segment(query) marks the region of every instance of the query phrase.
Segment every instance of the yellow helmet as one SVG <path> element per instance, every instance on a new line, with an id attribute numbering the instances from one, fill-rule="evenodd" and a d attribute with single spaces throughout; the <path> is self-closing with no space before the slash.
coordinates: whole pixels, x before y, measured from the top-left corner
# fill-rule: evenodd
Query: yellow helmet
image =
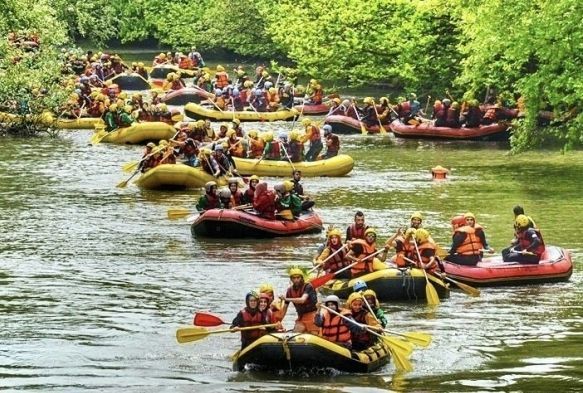
<path id="1" fill-rule="evenodd" d="M 283 183 L 284 189 L 286 192 L 291 192 L 294 188 L 294 184 L 293 182 L 289 180 L 285 180 Z"/>
<path id="2" fill-rule="evenodd" d="M 213 153 L 212 152 L 209 148 L 203 148 L 201 151 L 202 154 L 208 157 L 209 156 Z"/>
<path id="3" fill-rule="evenodd" d="M 273 141 L 273 133 L 271 132 L 267 132 L 263 134 L 263 139 L 265 142 L 269 142 Z"/>
<path id="4" fill-rule="evenodd" d="M 231 137 L 236 134 L 235 130 L 231 129 L 230 129 L 226 132 L 226 136 L 230 138 Z"/>
<path id="5" fill-rule="evenodd" d="M 252 81 L 248 80 L 244 82 L 243 85 L 245 88 L 249 88 L 253 86 L 254 85 Z"/>
<path id="6" fill-rule="evenodd" d="M 317 80 L 313 79 L 312 78 L 309 82 L 309 84 L 313 85 L 317 83 Z"/>
<path id="7" fill-rule="evenodd" d="M 166 146 L 168 145 L 168 141 L 163 139 L 164 140 L 160 140 L 159 142 L 159 146 Z"/>
<path id="8" fill-rule="evenodd" d="M 268 292 L 274 293 L 274 289 L 272 285 L 269 283 L 262 283 L 259 287 L 259 293 L 270 293 Z"/>
<path id="9" fill-rule="evenodd" d="M 417 219 L 422 221 L 423 219 L 423 215 L 422 217 L 421 212 L 417 211 L 416 211 L 411 215 L 410 220 Z"/>
<path id="10" fill-rule="evenodd" d="M 375 302 L 374 304 L 370 304 L 371 307 L 375 307 L 376 308 L 380 307 L 380 305 L 375 291 L 371 289 L 366 289 L 362 294 L 363 297 L 372 296 L 375 298 Z"/>
<path id="11" fill-rule="evenodd" d="M 277 91 L 278 90 L 274 87 L 270 87 L 272 88 L 268 88 L 270 89 L 268 90 L 270 94 L 275 94 Z"/>
<path id="12" fill-rule="evenodd" d="M 341 104 L 341 99 L 337 97 L 332 100 L 332 101 L 339 105 Z"/>
<path id="13" fill-rule="evenodd" d="M 359 300 L 362 301 L 362 294 L 359 292 L 354 292 L 350 294 L 346 302 L 347 307 L 350 308 L 355 300 Z"/>
<path id="14" fill-rule="evenodd" d="M 137 66 L 140 68 L 143 68 L 145 66 L 143 62 L 138 62 Z"/>
<path id="15" fill-rule="evenodd" d="M 374 102 L 373 98 L 371 97 L 368 97 L 364 98 L 363 102 L 366 104 L 373 104 Z"/>
<path id="16" fill-rule="evenodd" d="M 166 54 L 164 53 L 160 53 L 159 56 L 160 59 L 164 59 L 166 58 Z"/>
<path id="17" fill-rule="evenodd" d="M 372 234 L 371 233 L 375 235 L 376 238 L 377 234 L 377 233 L 375 229 L 371 227 L 370 227 L 366 229 L 365 234 L 364 232 L 365 238 L 368 234 Z"/>
<path id="18" fill-rule="evenodd" d="M 257 138 L 258 135 L 258 131 L 256 130 L 251 130 L 246 134 L 250 137 L 253 138 Z"/>
<path id="19" fill-rule="evenodd" d="M 268 71 L 267 70 L 263 70 L 261 74 L 263 78 L 264 77 L 268 77 L 269 75 Z"/>
<path id="20" fill-rule="evenodd" d="M 165 103 L 161 103 L 160 105 L 159 103 L 159 109 L 164 112 L 166 112 L 168 109 L 167 105 Z"/>
<path id="21" fill-rule="evenodd" d="M 219 128 L 223 128 L 223 127 L 228 129 L 229 128 L 229 124 L 225 122 L 224 122 L 222 123 L 221 123 Z"/>
<path id="22" fill-rule="evenodd" d="M 470 212 L 467 212 L 464 214 L 464 218 L 471 218 L 475 220 L 475 216 L 474 214 Z"/>
<path id="23" fill-rule="evenodd" d="M 299 139 L 299 135 L 298 131 L 294 130 L 293 130 L 289 133 L 289 137 L 290 141 L 297 141 Z"/>
<path id="24" fill-rule="evenodd" d="M 109 110 L 112 112 L 118 111 L 117 110 L 117 104 L 112 104 L 109 106 Z"/>
<path id="25" fill-rule="evenodd" d="M 335 228 L 333 229 L 332 229 L 328 232 L 327 237 L 330 238 L 334 236 L 336 236 L 340 238 L 342 238 L 342 233 L 339 229 Z"/>
<path id="26" fill-rule="evenodd" d="M 132 67 L 136 67 L 137 66 L 137 62 L 133 62 L 131 63 Z"/>
<path id="27" fill-rule="evenodd" d="M 237 126 L 240 125 L 241 121 L 237 118 L 234 118 L 232 121 L 232 123 L 236 124 Z"/>
<path id="28" fill-rule="evenodd" d="M 301 123 L 303 125 L 301 126 L 307 127 L 311 125 L 312 123 L 310 119 L 306 118 L 304 118 Z"/>
<path id="29" fill-rule="evenodd" d="M 127 113 L 131 113 L 133 108 L 131 105 L 127 105 L 125 106 L 124 107 L 124 111 Z"/>
<path id="30" fill-rule="evenodd" d="M 225 71 L 224 67 L 221 65 L 217 65 L 216 70 L 217 72 L 221 72 Z"/>
<path id="31" fill-rule="evenodd" d="M 255 180 L 259 182 L 260 180 L 260 179 L 257 175 L 253 175 L 249 177 L 249 182 L 250 182 Z"/>
<path id="32" fill-rule="evenodd" d="M 304 270 L 297 266 L 293 266 L 289 268 L 288 269 L 288 275 L 291 279 L 294 276 L 300 276 L 305 279 L 305 274 Z"/>
<path id="33" fill-rule="evenodd" d="M 414 228 L 408 228 L 405 232 L 405 237 L 408 238 L 416 235 L 416 229 Z"/>
<path id="34" fill-rule="evenodd" d="M 420 228 L 421 229 L 417 229 L 415 234 L 415 238 L 418 243 L 422 243 L 426 242 L 429 238 L 430 234 L 429 233 L 426 229 Z"/>
<path id="35" fill-rule="evenodd" d="M 524 228 L 528 228 L 530 219 L 525 215 L 523 214 L 519 215 L 518 215 L 515 220 L 515 223 L 517 227 L 522 229 Z"/>

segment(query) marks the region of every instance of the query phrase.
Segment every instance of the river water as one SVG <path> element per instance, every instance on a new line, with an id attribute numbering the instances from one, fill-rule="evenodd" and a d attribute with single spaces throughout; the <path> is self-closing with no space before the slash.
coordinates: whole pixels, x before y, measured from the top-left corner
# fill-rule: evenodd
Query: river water
<path id="1" fill-rule="evenodd" d="M 169 221 L 165 216 L 169 207 L 193 207 L 201 191 L 174 192 L 142 191 L 131 184 L 123 190 L 114 186 L 128 175 L 121 173 L 120 164 L 140 157 L 141 146 L 89 145 L 90 131 L 63 131 L 59 138 L 0 139 L 0 387 L 7 390 L 142 392 L 317 392 L 325 386 L 330 392 L 416 391 L 459 392 L 492 391 L 583 391 L 583 242 L 582 211 L 583 153 L 540 152 L 510 156 L 507 144 L 406 141 L 389 136 L 341 136 L 342 150 L 355 158 L 355 170 L 346 178 L 304 179 L 304 189 L 314 197 L 325 224 L 345 228 L 357 209 L 365 211 L 368 223 L 378 228 L 382 240 L 407 223 L 411 211 L 422 210 L 425 226 L 442 246 L 449 244 L 451 216 L 470 210 L 485 228 L 490 244 L 499 252 L 512 238 L 512 206 L 520 203 L 539 225 L 548 244 L 560 245 L 572 251 L 575 268 L 570 282 L 526 287 L 485 288 L 477 299 L 456 291 L 436 309 L 427 308 L 425 301 L 383 304 L 394 330 L 427 332 L 434 337 L 430 347 L 413 351 L 414 372 L 401 375 L 390 365 L 368 376 L 327 372 L 315 374 L 232 372 L 229 356 L 240 347 L 237 334 L 214 335 L 193 344 L 178 345 L 174 339 L 176 328 L 191 323 L 193 311 L 210 310 L 230 320 L 243 305 L 246 292 L 264 282 L 272 282 L 280 294 L 288 285 L 285 266 L 309 263 L 324 234 L 271 240 L 214 240 L 193 238 L 186 220 Z M 446 181 L 432 181 L 429 169 L 438 164 L 452 170 Z M 245 128 L 289 130 L 289 123 L 243 124 Z M 293 327 L 294 311 L 283 324 Z"/>

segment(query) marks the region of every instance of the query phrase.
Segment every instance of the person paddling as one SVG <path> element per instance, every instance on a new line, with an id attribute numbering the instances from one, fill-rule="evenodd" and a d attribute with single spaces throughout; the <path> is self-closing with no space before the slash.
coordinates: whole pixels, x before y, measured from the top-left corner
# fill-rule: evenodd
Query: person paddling
<path id="1" fill-rule="evenodd" d="M 245 300 L 246 306 L 237 315 L 232 322 L 230 328 L 236 331 L 243 327 L 248 327 L 269 324 L 273 323 L 272 317 L 271 313 L 265 312 L 261 312 L 259 306 L 259 296 L 260 295 L 253 291 L 246 294 Z M 245 348 L 259 338 L 264 335 L 269 331 L 275 331 L 276 328 L 262 328 L 258 329 L 241 331 L 241 349 Z"/>
<path id="2" fill-rule="evenodd" d="M 290 303 L 293 303 L 298 316 L 295 322 L 294 332 L 305 333 L 318 334 L 319 329 L 314 322 L 315 315 L 317 311 L 317 296 L 316 292 L 310 283 L 305 283 L 305 274 L 303 270 L 298 267 L 291 267 L 288 271 L 291 283 L 285 296 L 279 296 L 285 303 L 282 312 L 282 319 L 286 315 Z"/>
<path id="3" fill-rule="evenodd" d="M 357 334 L 361 332 L 362 328 L 355 324 L 350 322 L 353 319 L 350 310 L 340 307 L 340 299 L 334 295 L 329 295 L 324 300 L 324 305 L 328 308 L 344 316 L 346 319 L 334 314 L 323 308 L 321 308 L 315 317 L 315 325 L 321 328 L 320 331 L 320 336 L 329 341 L 350 349 L 352 349 L 351 332 Z"/>

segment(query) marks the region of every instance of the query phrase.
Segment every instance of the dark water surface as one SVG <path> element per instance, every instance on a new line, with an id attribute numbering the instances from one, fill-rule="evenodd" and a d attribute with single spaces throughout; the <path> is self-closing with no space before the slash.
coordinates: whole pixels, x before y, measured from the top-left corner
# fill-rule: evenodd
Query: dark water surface
<path id="1" fill-rule="evenodd" d="M 324 389 L 335 392 L 416 391 L 583 391 L 583 317 L 582 313 L 583 203 L 583 155 L 540 152 L 509 157 L 506 146 L 486 143 L 440 143 L 396 140 L 392 137 L 342 137 L 343 151 L 355 157 L 356 165 L 351 176 L 333 179 L 305 179 L 304 188 L 315 197 L 324 222 L 345 228 L 356 209 L 362 209 L 384 239 L 398 226 L 406 224 L 412 211 L 421 210 L 435 239 L 445 246 L 450 238 L 449 220 L 454 214 L 471 210 L 485 227 L 492 246 L 498 250 L 506 246 L 512 235 L 512 206 L 520 202 L 543 230 L 546 242 L 571 249 L 576 267 L 570 282 L 538 286 L 483 289 L 479 299 L 455 292 L 434 311 L 421 302 L 384 304 L 394 330 L 423 331 L 433 334 L 433 345 L 413 352 L 414 373 L 397 375 L 392 364 L 371 375 L 324 373 L 316 375 L 265 374 L 257 372 L 233 373 L 228 358 L 239 346 L 237 335 L 214 335 L 190 345 L 178 345 L 173 337 L 178 326 L 190 323 L 194 310 L 212 310 L 230 320 L 243 305 L 244 293 L 268 280 L 282 293 L 288 282 L 283 268 L 292 263 L 308 264 L 323 235 L 256 241 L 193 239 L 184 220 L 171 221 L 166 218 L 167 208 L 179 206 L 193 207 L 199 192 L 165 192 L 141 191 L 132 184 L 123 190 L 114 186 L 125 177 L 119 165 L 141 155 L 141 146 L 88 145 L 89 131 L 65 131 L 60 139 L 0 139 L 0 386 L 9 390 L 171 392 L 310 392 Z M 447 181 L 433 182 L 428 169 L 438 164 L 453 170 Z M 284 324 L 291 328 L 292 314 Z M 245 126 L 267 128 L 267 124 Z M 288 129 L 289 123 L 274 126 Z"/>

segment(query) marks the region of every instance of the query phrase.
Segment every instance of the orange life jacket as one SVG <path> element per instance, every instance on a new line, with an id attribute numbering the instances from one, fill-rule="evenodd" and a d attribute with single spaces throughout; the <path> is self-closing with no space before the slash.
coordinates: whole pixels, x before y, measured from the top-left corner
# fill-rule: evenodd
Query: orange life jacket
<path id="1" fill-rule="evenodd" d="M 433 250 L 433 255 L 435 255 L 436 247 L 436 245 L 430 241 L 427 241 L 421 244 L 418 244 L 418 249 L 419 253 L 421 256 L 421 263 L 426 264 L 430 261 L 431 257 L 424 256 L 423 253 L 424 250 Z M 410 258 L 418 262 L 419 262 L 419 260 L 417 252 L 413 252 L 413 258 Z"/>
<path id="2" fill-rule="evenodd" d="M 260 157 L 263 153 L 264 148 L 264 144 L 263 140 L 259 139 L 251 139 L 250 137 L 249 142 L 249 150 L 248 152 L 249 158 L 253 158 Z"/>
<path id="3" fill-rule="evenodd" d="M 217 88 L 222 88 L 228 86 L 228 76 L 226 72 L 222 71 L 221 72 L 217 72 L 215 76 L 216 80 L 216 84 L 215 84 Z"/>
<path id="4" fill-rule="evenodd" d="M 457 228 L 455 232 L 466 233 L 465 241 L 456 249 L 457 254 L 462 255 L 470 256 L 471 255 L 480 255 L 484 246 L 479 238 L 476 234 L 476 229 L 482 229 L 482 227 L 476 224 L 474 228 L 468 225 Z"/>
<path id="5" fill-rule="evenodd" d="M 233 142 L 229 139 L 229 148 L 231 156 L 235 157 L 244 158 L 245 158 L 245 153 L 243 145 L 239 140 Z"/>
<path id="6" fill-rule="evenodd" d="M 364 273 L 368 273 L 373 272 L 373 258 L 368 258 L 363 261 L 363 259 L 376 252 L 375 244 L 371 245 L 369 244 L 363 239 L 358 239 L 354 241 L 353 240 L 352 244 L 359 244 L 362 246 L 363 250 L 362 254 L 359 257 L 359 262 L 351 268 L 351 274 L 353 278 Z"/>
<path id="7" fill-rule="evenodd" d="M 339 316 L 334 314 L 330 314 L 326 309 L 323 316 L 323 324 L 321 329 L 321 333 L 322 337 L 329 341 L 337 343 L 351 343 L 351 333 L 343 318 Z M 342 315 L 351 315 L 350 310 L 341 310 L 340 313 Z"/>
<path id="8" fill-rule="evenodd" d="M 408 266 L 408 261 L 404 258 L 413 259 L 415 251 L 414 246 L 410 242 L 406 241 L 403 236 L 398 236 L 395 240 L 400 246 L 400 250 L 397 250 L 395 261 L 398 267 L 404 267 Z"/>

